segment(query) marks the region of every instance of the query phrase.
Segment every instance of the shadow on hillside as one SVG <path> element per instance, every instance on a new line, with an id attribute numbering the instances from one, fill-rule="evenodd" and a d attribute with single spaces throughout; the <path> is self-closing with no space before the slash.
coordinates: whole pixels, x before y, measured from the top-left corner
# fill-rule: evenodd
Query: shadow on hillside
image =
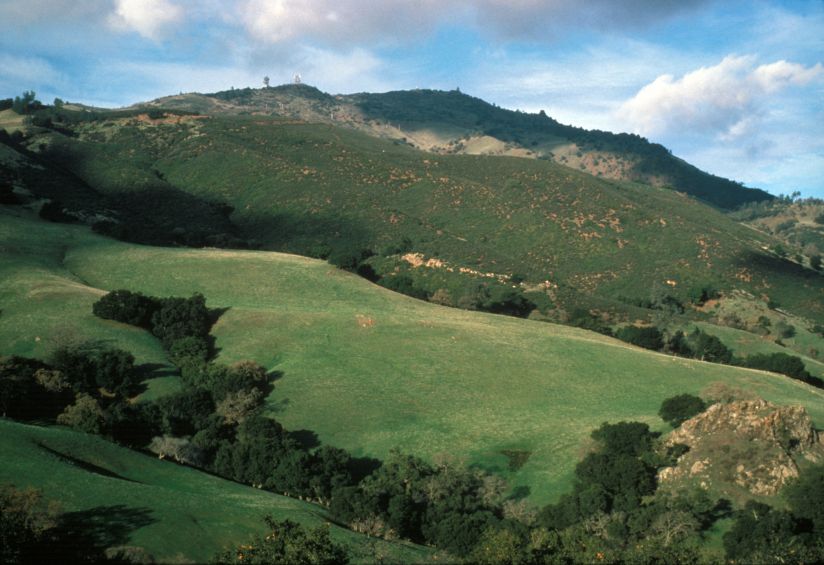
<path id="1" fill-rule="evenodd" d="M 819 288 L 824 289 L 824 276 L 810 269 L 808 269 L 792 261 L 763 253 L 753 252 L 746 252 L 737 262 L 737 266 L 741 268 L 746 268 L 751 271 L 762 272 L 783 277 L 790 277 L 796 280 L 800 280 L 804 283 Z"/>
<path id="2" fill-rule="evenodd" d="M 266 215 L 256 215 L 236 219 L 240 228 L 248 240 L 253 240 L 264 249 L 299 254 L 324 259 L 336 251 L 368 249 L 373 239 L 373 234 L 363 226 L 348 218 L 331 215 L 327 213 L 305 214 L 288 211 L 279 211 Z"/>
<path id="3" fill-rule="evenodd" d="M 101 506 L 82 511 L 65 513 L 60 516 L 52 551 L 49 551 L 48 560 L 43 562 L 62 563 L 98 562 L 107 561 L 107 549 L 115 547 L 128 545 L 133 532 L 155 522 L 150 508 L 133 508 L 122 505 Z M 123 558 L 119 562 L 126 562 Z"/>
<path id="4" fill-rule="evenodd" d="M 140 481 L 136 481 L 94 464 L 61 452 L 50 447 L 39 441 L 37 444 L 39 448 L 64 461 L 71 465 L 79 468 L 91 473 L 105 477 L 126 481 L 132 483 L 141 484 Z"/>

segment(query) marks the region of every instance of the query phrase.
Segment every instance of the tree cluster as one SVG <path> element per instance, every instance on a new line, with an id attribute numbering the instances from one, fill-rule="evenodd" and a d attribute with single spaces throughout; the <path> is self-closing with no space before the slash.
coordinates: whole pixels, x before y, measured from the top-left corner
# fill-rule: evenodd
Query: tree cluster
<path id="1" fill-rule="evenodd" d="M 263 565 L 276 563 L 284 565 L 345 565 L 351 561 L 346 547 L 331 540 L 328 528 L 320 526 L 308 530 L 299 524 L 289 520 L 279 521 L 268 515 L 264 519 L 268 532 L 266 536 L 258 536 L 249 542 L 220 553 L 213 559 L 217 563 L 246 563 Z"/>
<path id="2" fill-rule="evenodd" d="M 737 562 L 770 563 L 819 563 L 824 561 L 824 466 L 820 465 L 804 471 L 796 481 L 785 488 L 785 495 L 789 509 L 777 509 L 756 501 L 750 501 L 734 515 L 735 520 L 731 529 L 724 535 L 723 543 L 728 558 Z"/>
<path id="3" fill-rule="evenodd" d="M 204 296 L 197 293 L 188 298 L 175 297 L 157 298 L 122 289 L 113 291 L 100 298 L 93 306 L 93 313 L 101 318 L 114 320 L 146 329 L 159 339 L 178 366 L 193 359 L 205 363 L 212 353 L 212 346 L 209 334 L 214 318 L 214 313 L 207 308 Z"/>

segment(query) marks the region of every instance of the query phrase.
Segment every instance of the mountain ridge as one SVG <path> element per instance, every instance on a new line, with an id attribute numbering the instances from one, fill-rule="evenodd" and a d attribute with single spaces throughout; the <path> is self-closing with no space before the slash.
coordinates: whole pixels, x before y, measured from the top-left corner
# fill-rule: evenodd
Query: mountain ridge
<path id="1" fill-rule="evenodd" d="M 378 137 L 407 143 L 419 149 L 438 154 L 477 154 L 506 155 L 549 160 L 608 179 L 639 182 L 668 187 L 684 192 L 720 208 L 728 209 L 746 203 L 773 199 L 768 193 L 700 170 L 672 153 L 665 147 L 634 134 L 588 130 L 563 124 L 541 112 L 534 114 L 502 108 L 456 90 L 444 91 L 425 89 L 340 95 L 331 95 L 306 84 L 287 84 L 274 87 L 237 89 L 206 94 L 188 94 L 166 97 L 133 106 L 137 108 L 159 107 L 216 113 L 260 113 L 348 127 Z"/>

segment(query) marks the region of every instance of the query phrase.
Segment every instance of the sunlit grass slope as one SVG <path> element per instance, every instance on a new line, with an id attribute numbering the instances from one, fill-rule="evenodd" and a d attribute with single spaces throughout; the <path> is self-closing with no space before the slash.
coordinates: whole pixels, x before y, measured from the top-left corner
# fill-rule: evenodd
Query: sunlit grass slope
<path id="1" fill-rule="evenodd" d="M 262 517 L 270 513 L 280 520 L 289 519 L 310 527 L 325 523 L 325 515 L 321 507 L 238 484 L 169 462 L 165 462 L 115 445 L 100 438 L 63 429 L 29 426 L 0 419 L 0 451 L 3 455 L 0 471 L 0 483 L 11 483 L 20 488 L 31 486 L 42 490 L 46 498 L 59 500 L 63 512 L 84 512 L 90 520 L 97 519 L 111 527 L 109 541 L 119 545 L 142 546 L 160 562 L 206 562 L 224 548 L 246 542 L 254 533 L 264 533 Z M 346 544 L 361 561 L 371 555 L 372 543 L 384 555 L 406 562 L 428 562 L 432 554 L 430 550 L 410 544 L 377 541 L 330 524 L 332 539 Z"/>
<path id="2" fill-rule="evenodd" d="M 67 245 L 64 266 L 52 264 L 51 276 L 84 281 L 88 287 L 106 289 L 127 288 L 158 296 L 203 293 L 212 307 L 228 308 L 213 330 L 223 362 L 251 358 L 283 374 L 269 400 L 272 411 L 287 428 L 316 430 L 322 442 L 352 450 L 357 454 L 384 457 L 394 447 L 426 457 L 448 454 L 508 476 L 513 486 L 527 486 L 535 502 L 550 501 L 570 486 L 572 471 L 587 444 L 589 432 L 603 422 L 634 419 L 662 427 L 655 415 L 663 399 L 684 392 L 697 392 L 716 380 L 747 389 L 779 403 L 803 403 L 819 424 L 824 423 L 824 393 L 781 376 L 675 358 L 641 350 L 597 334 L 563 326 L 446 308 L 400 296 L 315 260 L 277 253 L 154 248 L 129 245 L 97 237 L 80 228 L 50 226 L 43 234 L 22 220 L 9 221 L 4 247 L 33 233 L 43 254 L 53 245 Z M 125 327 L 84 316 L 90 301 L 58 298 L 54 304 L 78 313 L 91 332 L 128 331 Z M 20 278 L 39 266 L 36 261 L 19 260 L 2 269 Z M 43 305 L 20 289 L 13 307 L 20 312 Z M 506 451 L 529 457 L 520 469 L 510 469 Z M 38 334 L 49 333 L 49 320 L 31 321 Z M 14 334 L 4 315 L 0 320 L 2 335 Z"/>

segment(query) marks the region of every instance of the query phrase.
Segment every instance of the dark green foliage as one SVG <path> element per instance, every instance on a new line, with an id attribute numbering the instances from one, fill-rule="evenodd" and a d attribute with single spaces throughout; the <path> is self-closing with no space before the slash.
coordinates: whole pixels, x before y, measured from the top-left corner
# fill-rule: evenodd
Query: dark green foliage
<path id="1" fill-rule="evenodd" d="M 36 95 L 34 91 L 26 91 L 20 96 L 16 96 L 12 104 L 12 109 L 19 114 L 27 114 L 39 108 L 43 105 L 36 99 Z"/>
<path id="2" fill-rule="evenodd" d="M 46 546 L 50 540 L 50 534 L 56 523 L 56 512 L 48 507 L 40 492 L 32 489 L 19 490 L 9 485 L 0 485 L 0 562 L 9 565 L 44 562 L 50 556 Z"/>
<path id="3" fill-rule="evenodd" d="M 656 486 L 656 469 L 646 461 L 650 458 L 654 437 L 647 424 L 636 422 L 621 422 L 616 424 L 605 424 L 593 431 L 592 436 L 600 445 L 597 451 L 586 456 L 576 467 L 575 475 L 576 479 L 573 492 L 563 496 L 557 504 L 546 506 L 540 513 L 539 520 L 546 528 L 563 530 L 594 514 L 617 511 L 632 512 L 639 508 L 642 498 L 655 492 Z"/>
<path id="4" fill-rule="evenodd" d="M 788 486 L 784 492 L 793 515 L 801 519 L 809 521 L 815 534 L 819 539 L 824 540 L 824 466 L 818 465 L 803 471 L 799 478 Z"/>
<path id="5" fill-rule="evenodd" d="M 135 449 L 139 449 L 148 445 L 152 438 L 161 433 L 160 424 L 160 417 L 156 404 L 142 403 L 131 403 L 127 401 L 117 401 L 107 407 L 104 416 L 104 427 L 107 436 L 116 442 Z"/>
<path id="6" fill-rule="evenodd" d="M 477 304 L 477 309 L 485 311 L 523 317 L 527 316 L 536 306 L 524 296 L 521 290 L 502 285 L 493 285 L 488 287 L 484 287 L 485 291 Z"/>
<path id="7" fill-rule="evenodd" d="M 131 242 L 152 245 L 200 247 L 249 248 L 251 243 L 239 236 L 239 231 L 230 218 L 232 208 L 225 203 L 202 199 L 170 186 L 161 180 L 151 185 L 106 196 L 97 195 L 92 200 L 95 206 L 103 210 L 114 212 L 113 219 L 100 221 L 92 225 L 93 231 L 104 235 Z"/>
<path id="8" fill-rule="evenodd" d="M 510 278 L 510 282 L 515 285 L 519 285 L 525 281 L 526 281 L 526 276 L 520 273 L 513 273 Z"/>
<path id="9" fill-rule="evenodd" d="M 93 304 L 93 314 L 101 318 L 109 319 L 149 329 L 153 314 L 160 308 L 160 302 L 156 299 L 144 295 L 140 293 L 121 289 L 110 292 L 101 298 Z"/>
<path id="10" fill-rule="evenodd" d="M 809 259 L 810 263 L 810 267 L 815 270 L 821 270 L 822 266 L 822 260 L 821 255 L 817 254 L 812 254 Z"/>
<path id="11" fill-rule="evenodd" d="M 660 408 L 658 413 L 661 418 L 675 428 L 679 426 L 685 421 L 702 412 L 706 409 L 707 405 L 701 398 L 690 394 L 682 394 L 664 400 Z"/>
<path id="12" fill-rule="evenodd" d="M 690 288 L 688 295 L 691 303 L 698 305 L 702 305 L 709 300 L 717 298 L 720 296 L 719 291 L 712 286 L 708 285 L 700 285 Z"/>
<path id="13" fill-rule="evenodd" d="M 346 547 L 331 541 L 328 528 L 318 527 L 308 530 L 291 520 L 279 521 L 268 515 L 264 520 L 269 531 L 266 536 L 259 536 L 248 542 L 219 554 L 214 558 L 217 563 L 235 563 L 301 565 L 346 565 L 350 558 Z"/>
<path id="14" fill-rule="evenodd" d="M 692 357 L 694 353 L 683 331 L 677 330 L 667 341 L 666 346 L 666 350 L 676 355 L 687 357 Z"/>
<path id="15" fill-rule="evenodd" d="M 757 354 L 751 355 L 743 359 L 741 364 L 744 366 L 783 374 L 804 381 L 808 381 L 811 377 L 805 366 L 804 362 L 801 358 L 783 353 L 774 353 L 770 354 Z"/>
<path id="16" fill-rule="evenodd" d="M 43 365 L 35 361 L 16 356 L 0 358 L 0 416 L 21 419 L 28 418 L 31 410 L 30 401 L 30 395 L 35 386 L 33 374 Z"/>
<path id="17" fill-rule="evenodd" d="M 734 525 L 724 537 L 724 546 L 728 558 L 740 561 L 817 563 L 824 559 L 824 467 L 820 465 L 804 470 L 796 481 L 787 486 L 785 491 L 790 510 L 776 510 L 762 503 L 751 501 L 740 511 L 736 513 Z"/>
<path id="18" fill-rule="evenodd" d="M 781 552 L 792 545 L 798 545 L 798 540 L 793 538 L 796 530 L 796 522 L 790 512 L 775 510 L 763 503 L 749 501 L 742 510 L 737 513 L 735 522 L 729 532 L 724 535 L 723 540 L 724 547 L 728 558 L 743 561 L 753 559 L 756 555 L 764 557 L 770 556 L 774 552 Z"/>
<path id="19" fill-rule="evenodd" d="M 205 365 L 211 354 L 211 347 L 207 339 L 201 336 L 188 336 L 173 341 L 169 349 L 169 355 L 171 360 L 179 367 L 188 364 L 194 364 L 198 366 Z"/>
<path id="20" fill-rule="evenodd" d="M 582 308 L 577 308 L 569 315 L 568 323 L 573 326 L 593 331 L 611 336 L 613 331 L 598 317 L 592 314 L 589 310 Z"/>
<path id="21" fill-rule="evenodd" d="M 98 388 L 104 388 L 110 392 L 122 395 L 128 395 L 132 393 L 139 382 L 139 378 L 135 371 L 134 358 L 129 352 L 113 348 L 109 348 L 93 342 L 89 342 L 74 346 L 67 346 L 61 347 L 54 351 L 50 359 L 51 366 L 63 373 L 76 392 L 83 392 L 96 394 Z"/>
<path id="22" fill-rule="evenodd" d="M 615 337 L 624 341 L 647 349 L 656 350 L 662 349 L 664 345 L 663 336 L 658 327 L 648 327 L 626 326 L 615 332 Z"/>
<path id="23" fill-rule="evenodd" d="M 576 466 L 576 478 L 586 487 L 579 490 L 579 500 L 603 500 L 606 504 L 606 510 L 629 511 L 639 506 L 642 497 L 654 493 L 656 486 L 656 470 L 634 456 L 618 453 L 595 453 L 589 455 Z M 593 511 L 602 510 L 597 506 L 590 503 L 591 507 L 587 508 L 581 503 L 581 512 L 584 516 Z"/>
<path id="24" fill-rule="evenodd" d="M 331 251 L 327 259 L 330 263 L 342 269 L 356 272 L 361 263 L 368 258 L 375 254 L 370 249 L 359 247 L 355 245 L 346 246 L 342 245 Z"/>
<path id="25" fill-rule="evenodd" d="M 651 450 L 653 440 L 655 436 L 649 429 L 649 425 L 639 422 L 620 422 L 616 424 L 605 423 L 591 433 L 591 437 L 601 444 L 601 452 L 609 454 L 635 456 L 639 456 Z"/>
<path id="26" fill-rule="evenodd" d="M 208 335 L 212 322 L 210 313 L 206 306 L 205 299 L 201 294 L 197 293 L 189 298 L 182 298 L 176 297 L 161 299 L 160 306 L 151 317 L 152 333 L 162 341 L 165 347 L 169 348 L 179 339 L 194 336 L 204 337 Z"/>
<path id="27" fill-rule="evenodd" d="M 69 223 L 75 221 L 75 217 L 66 213 L 66 209 L 63 203 L 57 200 L 53 200 L 43 204 L 39 211 L 39 216 L 48 221 L 60 223 Z"/>
<path id="28" fill-rule="evenodd" d="M 185 389 L 175 394 L 164 397 L 157 401 L 160 417 L 160 428 L 166 434 L 176 436 L 192 435 L 199 430 L 208 426 L 211 417 L 215 409 L 215 405 L 210 394 L 206 390 L 194 389 Z"/>
<path id="29" fill-rule="evenodd" d="M 424 299 L 428 299 L 428 293 L 424 290 L 416 286 L 411 277 L 402 275 L 384 276 L 378 281 L 381 286 L 408 296 L 415 298 Z"/>
<path id="30" fill-rule="evenodd" d="M 400 536 L 436 545 L 458 555 L 466 555 L 474 546 L 486 527 L 497 522 L 499 511 L 490 498 L 484 495 L 484 480 L 481 474 L 454 467 L 434 467 L 415 457 L 393 452 L 389 459 L 356 487 L 336 488 L 333 493 L 330 509 L 337 518 L 349 523 L 380 518 L 383 524 L 383 533 L 391 531 Z"/>
<path id="31" fill-rule="evenodd" d="M 727 364 L 731 362 L 732 358 L 732 351 L 727 348 L 720 339 L 715 336 L 710 335 L 698 329 L 696 329 L 690 336 L 690 343 L 693 350 L 693 356 L 697 359 L 705 361 Z"/>
<path id="32" fill-rule="evenodd" d="M 796 328 L 790 324 L 783 321 L 779 321 L 775 326 L 776 332 L 781 339 L 788 339 L 794 337 L 796 334 Z"/>
<path id="33" fill-rule="evenodd" d="M 0 183 L 0 204 L 7 205 L 16 205 L 22 203 L 19 197 L 14 193 L 13 188 L 10 184 L 6 184 Z"/>

